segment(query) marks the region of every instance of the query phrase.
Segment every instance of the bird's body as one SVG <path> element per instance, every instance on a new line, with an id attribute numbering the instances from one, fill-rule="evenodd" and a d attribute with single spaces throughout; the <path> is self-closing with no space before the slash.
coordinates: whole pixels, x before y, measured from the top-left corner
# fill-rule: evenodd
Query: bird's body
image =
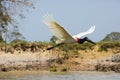
<path id="1" fill-rule="evenodd" d="M 76 42 L 81 44 L 85 42 L 86 41 L 93 43 L 95 42 L 93 42 L 86 37 L 82 39 L 81 38 L 81 37 L 91 33 L 95 30 L 95 26 L 91 26 L 91 27 L 88 31 L 79 33 L 79 34 L 72 36 L 61 26 L 56 22 L 52 16 L 53 15 L 46 15 L 45 17 L 44 15 L 43 23 L 44 21 L 44 25 L 45 23 L 51 31 L 58 39 L 57 41 L 56 39 L 56 46 L 53 47 L 48 49 L 49 50 L 60 45 L 61 44 L 76 43 Z"/>

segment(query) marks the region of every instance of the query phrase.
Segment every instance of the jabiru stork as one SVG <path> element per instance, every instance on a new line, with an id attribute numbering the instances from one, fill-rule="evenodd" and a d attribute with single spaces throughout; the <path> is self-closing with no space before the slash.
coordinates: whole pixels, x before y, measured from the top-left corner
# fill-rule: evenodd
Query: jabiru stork
<path id="1" fill-rule="evenodd" d="M 85 42 L 86 41 L 90 42 L 90 43 L 94 44 L 96 43 L 91 40 L 87 38 L 89 37 L 87 37 L 81 38 L 81 37 L 86 35 L 89 34 L 93 33 L 94 29 L 95 31 L 95 26 L 91 26 L 90 29 L 87 30 L 87 31 L 79 33 L 79 34 L 72 36 L 60 25 L 59 25 L 53 17 L 54 16 L 47 14 L 49 15 L 45 15 L 43 18 L 43 23 L 48 26 L 48 27 L 51 31 L 58 39 L 57 41 L 56 39 L 56 43 L 55 41 L 56 45 L 46 49 L 49 50 L 50 50 L 54 48 L 63 44 L 73 43 L 77 43 L 81 44 Z"/>

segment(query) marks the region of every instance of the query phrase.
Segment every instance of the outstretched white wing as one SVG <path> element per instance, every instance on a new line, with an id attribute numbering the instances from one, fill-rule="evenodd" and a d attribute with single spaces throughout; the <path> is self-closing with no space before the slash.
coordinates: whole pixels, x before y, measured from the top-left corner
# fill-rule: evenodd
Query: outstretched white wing
<path id="1" fill-rule="evenodd" d="M 77 38 L 75 37 L 80 38 L 83 36 L 84 36 L 88 34 L 90 34 L 95 30 L 95 26 L 91 26 L 91 28 L 85 32 L 82 32 L 72 37 Z"/>
<path id="2" fill-rule="evenodd" d="M 52 16 L 53 15 L 45 15 L 43 20 L 44 24 L 46 24 L 51 31 L 58 39 L 62 40 L 66 40 L 73 39 L 73 38 L 63 27 L 58 24 Z"/>

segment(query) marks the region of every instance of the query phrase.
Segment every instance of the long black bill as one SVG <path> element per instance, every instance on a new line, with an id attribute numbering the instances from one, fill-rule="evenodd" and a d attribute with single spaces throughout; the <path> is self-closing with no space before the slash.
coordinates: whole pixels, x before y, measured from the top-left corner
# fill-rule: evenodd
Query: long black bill
<path id="1" fill-rule="evenodd" d="M 87 41 L 93 44 L 97 44 L 96 43 L 89 39 L 87 39 Z"/>
<path id="2" fill-rule="evenodd" d="M 58 44 L 54 46 L 48 48 L 45 50 L 50 50 L 63 44 L 64 43 L 59 43 L 61 44 Z"/>

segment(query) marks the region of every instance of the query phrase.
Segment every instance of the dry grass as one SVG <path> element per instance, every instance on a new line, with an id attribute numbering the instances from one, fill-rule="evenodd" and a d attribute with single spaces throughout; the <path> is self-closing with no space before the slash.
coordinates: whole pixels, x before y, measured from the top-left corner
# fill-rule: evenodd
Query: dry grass
<path id="1" fill-rule="evenodd" d="M 49 51 L 45 50 L 48 46 L 49 47 L 53 45 L 48 43 L 43 44 L 39 43 L 30 43 L 28 44 L 24 43 L 25 48 L 24 46 L 23 48 L 23 43 L 20 43 L 20 46 L 17 42 L 16 46 L 14 43 L 14 53 L 9 52 L 7 53 L 3 52 L 5 51 L 0 51 L 0 64 L 2 64 L 6 65 L 8 63 L 12 65 L 14 64 L 17 65 L 21 64 L 22 65 L 32 64 L 32 66 L 35 67 L 37 66 L 33 66 L 35 62 L 36 63 L 39 63 L 46 64 L 48 60 L 52 60 L 54 61 L 50 63 L 50 66 L 56 66 L 57 68 L 63 70 L 61 69 L 80 70 L 88 70 L 89 68 L 93 69 L 93 66 L 99 62 L 101 62 L 107 58 L 108 58 L 117 53 L 120 53 L 120 48 L 119 43 L 117 44 L 118 43 L 113 44 L 115 43 L 99 43 L 96 45 L 94 45 L 86 43 L 82 45 L 75 44 L 71 45 L 65 45 L 62 46 Z M 65 46 L 67 46 L 68 49 L 65 49 Z M 53 60 L 57 60 L 60 62 L 55 61 Z M 101 51 L 98 50 L 102 49 L 101 50 Z M 103 46 L 105 47 L 101 47 L 102 46 Z M 106 50 L 107 48 L 107 52 Z M 105 51 L 104 49 L 105 48 Z M 64 61 L 61 61 L 62 60 Z"/>

